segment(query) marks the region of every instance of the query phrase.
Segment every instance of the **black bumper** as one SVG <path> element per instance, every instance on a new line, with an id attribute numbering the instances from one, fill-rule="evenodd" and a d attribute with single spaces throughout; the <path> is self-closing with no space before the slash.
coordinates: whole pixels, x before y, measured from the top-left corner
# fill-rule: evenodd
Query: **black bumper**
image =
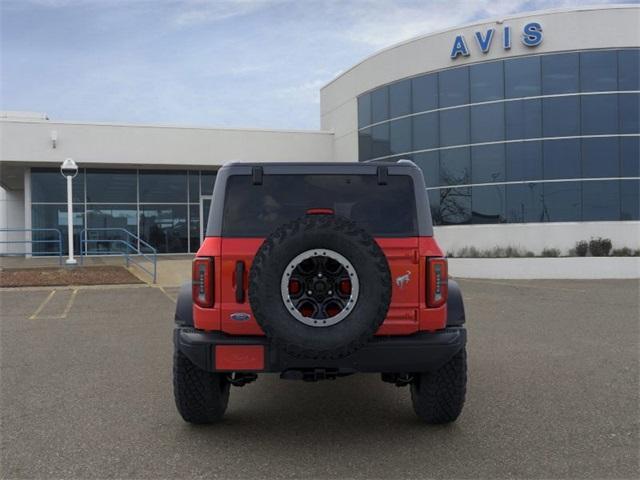
<path id="1" fill-rule="evenodd" d="M 264 347 L 264 372 L 283 372 L 289 370 L 317 370 L 322 369 L 343 373 L 362 372 L 395 373 L 423 372 L 436 370 L 456 354 L 466 344 L 466 331 L 464 327 L 451 327 L 435 332 L 423 332 L 408 336 L 394 336 L 376 337 L 351 355 L 339 359 L 320 360 L 297 358 L 288 354 L 283 350 L 272 345 L 266 337 L 250 336 L 231 336 L 218 332 L 206 332 L 187 327 L 177 326 L 174 331 L 174 340 L 177 348 L 201 369 L 208 371 L 216 371 L 215 358 L 215 346 L 220 345 L 259 345 Z"/>

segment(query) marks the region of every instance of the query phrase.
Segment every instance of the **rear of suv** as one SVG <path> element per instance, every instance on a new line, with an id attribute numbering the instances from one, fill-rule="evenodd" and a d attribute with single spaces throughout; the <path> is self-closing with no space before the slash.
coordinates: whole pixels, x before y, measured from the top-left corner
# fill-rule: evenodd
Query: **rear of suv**
<path id="1" fill-rule="evenodd" d="M 381 374 L 381 379 L 399 386 L 409 386 L 416 415 L 431 424 L 454 422 L 464 405 L 467 378 L 465 314 L 459 287 L 447 274 L 447 259 L 435 240 L 422 171 L 409 161 L 394 163 L 328 163 L 228 164 L 218 172 L 205 238 L 193 262 L 192 284 L 184 285 L 178 299 L 174 337 L 174 392 L 177 407 L 184 420 L 193 423 L 212 423 L 221 419 L 227 407 L 231 386 L 244 386 L 262 373 L 278 373 L 284 379 L 316 380 L 331 379 L 360 372 Z"/>

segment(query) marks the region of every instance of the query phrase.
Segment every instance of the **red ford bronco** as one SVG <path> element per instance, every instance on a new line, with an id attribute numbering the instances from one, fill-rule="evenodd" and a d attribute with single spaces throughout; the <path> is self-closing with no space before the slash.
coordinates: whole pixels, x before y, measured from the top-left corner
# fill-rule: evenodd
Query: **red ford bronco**
<path id="1" fill-rule="evenodd" d="M 218 172 L 205 239 L 194 260 L 192 283 L 184 285 L 178 299 L 174 337 L 174 393 L 178 411 L 187 423 L 212 423 L 222 418 L 228 405 L 230 386 L 241 386 L 256 379 L 259 373 L 279 373 L 281 378 L 308 380 L 332 379 L 358 372 L 380 373 L 383 381 L 410 387 L 414 410 L 421 419 L 432 424 L 452 422 L 459 416 L 464 403 L 467 379 L 465 314 L 459 286 L 447 276 L 447 260 L 435 240 L 422 171 L 409 160 L 395 163 L 332 163 L 228 164 Z"/>

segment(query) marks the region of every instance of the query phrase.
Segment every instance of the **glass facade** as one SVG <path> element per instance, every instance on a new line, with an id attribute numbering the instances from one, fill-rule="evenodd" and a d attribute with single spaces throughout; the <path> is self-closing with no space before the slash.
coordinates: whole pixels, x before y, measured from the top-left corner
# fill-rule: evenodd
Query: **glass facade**
<path id="1" fill-rule="evenodd" d="M 476 223 L 593 221 L 600 220 L 639 220 L 640 160 L 640 49 L 620 49 L 547 54 L 494 61 L 449 69 L 399 81 L 364 94 L 358 97 L 359 161 L 411 159 L 424 171 L 434 223 L 442 225 Z"/>
<path id="2" fill-rule="evenodd" d="M 125 230 L 151 244 L 160 253 L 181 253 L 196 252 L 200 244 L 200 202 L 202 197 L 207 209 L 210 203 L 205 197 L 211 196 L 216 176 L 216 171 L 109 169 L 81 169 L 73 184 L 75 251 L 79 251 L 80 232 L 85 228 L 108 229 L 91 233 L 87 237 L 101 240 L 87 244 L 90 253 L 101 254 L 122 251 L 127 247 L 121 242 L 127 238 Z M 56 228 L 61 230 L 64 252 L 68 249 L 66 234 L 68 224 L 66 202 L 66 182 L 57 169 L 35 169 L 31 169 L 32 210 L 32 228 Z M 44 254 L 57 250 L 57 245 L 50 243 L 33 243 L 33 254 Z M 35 240 L 54 239 L 55 234 L 42 232 L 33 234 Z M 205 223 L 208 216 L 203 216 Z"/>

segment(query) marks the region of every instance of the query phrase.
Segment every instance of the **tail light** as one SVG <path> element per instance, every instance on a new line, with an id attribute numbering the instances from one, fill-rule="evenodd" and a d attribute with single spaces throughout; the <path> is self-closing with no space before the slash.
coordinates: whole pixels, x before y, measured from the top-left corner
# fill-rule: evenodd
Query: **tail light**
<path id="1" fill-rule="evenodd" d="M 439 307 L 446 303 L 448 291 L 448 283 L 447 260 L 444 258 L 428 258 L 427 263 L 428 267 L 427 272 L 427 305 L 432 308 Z"/>
<path id="2" fill-rule="evenodd" d="M 214 265 L 213 258 L 207 257 L 198 257 L 194 259 L 192 266 L 192 297 L 194 302 L 200 307 L 207 308 L 213 306 L 214 290 L 214 279 L 213 275 L 214 271 Z"/>

